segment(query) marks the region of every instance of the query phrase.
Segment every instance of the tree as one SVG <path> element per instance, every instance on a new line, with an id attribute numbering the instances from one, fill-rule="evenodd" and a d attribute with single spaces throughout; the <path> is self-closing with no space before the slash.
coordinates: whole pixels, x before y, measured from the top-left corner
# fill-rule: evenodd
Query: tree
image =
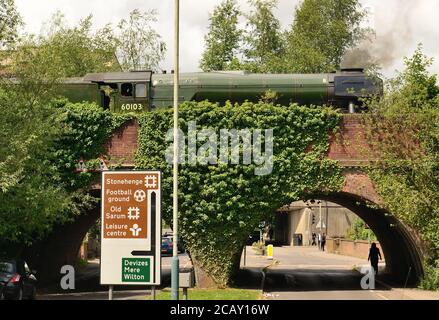
<path id="1" fill-rule="evenodd" d="M 66 77 L 81 77 L 88 73 L 99 72 L 120 71 L 120 67 L 115 54 L 117 44 L 117 40 L 110 25 L 104 27 L 95 32 L 92 31 L 93 23 L 91 14 L 80 21 L 77 26 L 69 27 L 66 22 L 64 15 L 60 12 L 56 12 L 50 21 L 46 24 L 44 32 L 38 36 L 31 36 L 24 40 L 21 47 L 33 47 L 32 51 L 38 51 L 52 56 L 54 60 L 50 63 L 53 65 L 52 71 L 57 70 L 59 78 Z"/>
<path id="2" fill-rule="evenodd" d="M 18 28 L 23 24 L 21 17 L 16 8 L 14 0 L 0 0 L 0 49 L 1 49 L 9 45 L 15 41 L 18 35 Z"/>
<path id="3" fill-rule="evenodd" d="M 54 221 L 62 221 L 63 214 L 70 203 L 70 198 L 59 181 L 59 174 L 50 162 L 54 140 L 60 129 L 60 125 L 56 120 L 57 112 L 49 102 L 46 90 L 41 90 L 45 85 L 36 83 L 43 77 L 34 74 L 35 78 L 26 79 L 20 78 L 22 85 L 1 81 L 0 90 L 0 143 L 0 242 L 10 241 L 17 242 L 23 245 L 32 241 L 49 230 Z M 29 61 L 26 66 L 30 66 L 33 61 Z M 21 72 L 19 76 L 27 74 Z"/>
<path id="4" fill-rule="evenodd" d="M 282 53 L 284 48 L 283 41 L 280 30 L 281 26 L 279 20 L 273 15 L 273 10 L 277 5 L 277 0 L 248 0 L 254 9 L 247 17 L 248 20 L 247 25 L 248 30 L 245 34 L 244 38 L 246 47 L 244 51 L 246 59 L 247 59 L 246 68 L 254 72 L 265 72 L 270 71 L 270 64 L 278 55 Z"/>
<path id="5" fill-rule="evenodd" d="M 360 40 L 364 39 L 370 30 L 361 26 L 361 24 L 367 16 L 367 12 L 362 8 L 359 0 L 305 0 L 295 9 L 295 19 L 287 36 L 287 48 L 280 69 L 285 72 L 302 72 L 306 73 L 327 72 L 333 71 L 339 69 L 342 58 L 348 49 L 352 48 L 359 43 Z"/>
<path id="6" fill-rule="evenodd" d="M 221 4 L 216 7 L 209 18 L 210 21 L 209 30 L 205 38 L 205 49 L 200 62 L 200 67 L 203 71 L 222 70 L 230 69 L 229 68 L 232 63 L 235 68 L 239 68 L 239 65 L 237 55 L 242 35 L 242 31 L 238 29 L 238 19 L 241 13 L 237 5 L 236 0 L 224 0 Z"/>
<path id="7" fill-rule="evenodd" d="M 11 52 L 9 69 L 14 76 L 13 80 L 4 78 L 0 79 L 0 167 L 0 245 L 15 243 L 22 247 L 46 235 L 55 224 L 67 221 L 93 203 L 85 188 L 76 188 L 75 179 L 83 179 L 83 175 L 73 174 L 75 161 L 80 158 L 79 151 L 87 150 L 94 140 L 100 136 L 99 117 L 94 114 L 105 111 L 96 106 L 92 106 L 98 110 L 92 114 L 92 122 L 86 125 L 89 136 L 74 130 L 68 119 L 68 111 L 55 101 L 57 87 L 65 76 L 80 76 L 88 72 L 106 70 L 109 55 L 106 47 L 97 46 L 97 36 L 91 34 L 91 16 L 81 21 L 78 27 L 68 29 L 63 22 L 62 15 L 57 14 L 48 25 L 46 32 L 38 36 L 25 36 L 15 43 Z M 78 114 L 84 116 L 91 107 L 80 105 Z M 66 137 L 76 137 L 83 136 L 80 141 L 65 143 Z M 106 122 L 105 130 L 111 130 L 111 120 Z M 76 153 L 66 152 L 65 149 L 80 150 Z M 103 144 L 101 140 L 96 145 Z"/>
<path id="8" fill-rule="evenodd" d="M 362 219 L 356 217 L 347 233 L 347 238 L 354 241 L 363 240 L 377 241 L 377 239 L 375 235 Z"/>
<path id="9" fill-rule="evenodd" d="M 124 71 L 135 70 L 152 70 L 157 71 L 166 51 L 165 43 L 161 40 L 161 36 L 152 28 L 151 24 L 157 21 L 157 12 L 153 10 L 142 12 L 136 9 L 130 13 L 130 18 L 121 20 L 118 25 L 119 30 L 117 55 L 121 62 L 122 67 Z"/>
<path id="10" fill-rule="evenodd" d="M 424 263 L 426 273 L 425 286 L 429 288 L 439 288 L 439 223 L 439 90 L 437 86 L 437 76 L 429 73 L 428 69 L 433 61 L 422 53 L 422 46 L 419 46 L 412 57 L 405 59 L 405 69 L 387 83 L 384 96 L 381 100 L 372 99 L 366 102 L 370 111 L 364 118 L 364 127 L 373 150 L 371 154 L 371 159 L 380 159 L 379 163 L 375 161 L 371 167 L 370 174 L 379 193 L 383 199 L 387 209 L 408 226 L 419 231 L 427 251 Z"/>

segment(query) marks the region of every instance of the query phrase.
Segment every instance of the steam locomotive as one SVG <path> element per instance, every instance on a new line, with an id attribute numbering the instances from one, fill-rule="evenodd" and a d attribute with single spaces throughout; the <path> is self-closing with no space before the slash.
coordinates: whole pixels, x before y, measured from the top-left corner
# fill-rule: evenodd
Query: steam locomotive
<path id="1" fill-rule="evenodd" d="M 372 95 L 381 95 L 383 88 L 382 81 L 367 77 L 362 69 L 344 69 L 339 72 L 324 74 L 255 74 L 238 71 L 228 71 L 201 73 L 184 73 L 180 75 L 179 88 L 179 101 L 200 101 L 207 100 L 223 104 L 228 101 L 241 103 L 247 101 L 258 102 L 262 95 L 269 90 L 276 92 L 277 98 L 276 103 L 287 106 L 291 103 L 297 103 L 301 105 L 331 105 L 346 113 L 354 113 L 361 102 L 361 98 Z M 165 73 L 158 74 L 148 71 L 132 72 L 100 73 L 88 74 L 82 78 L 73 78 L 65 80 L 60 90 L 60 94 L 66 97 L 72 102 L 93 101 L 112 112 L 141 112 L 150 111 L 155 109 L 173 107 L 173 74 Z"/>

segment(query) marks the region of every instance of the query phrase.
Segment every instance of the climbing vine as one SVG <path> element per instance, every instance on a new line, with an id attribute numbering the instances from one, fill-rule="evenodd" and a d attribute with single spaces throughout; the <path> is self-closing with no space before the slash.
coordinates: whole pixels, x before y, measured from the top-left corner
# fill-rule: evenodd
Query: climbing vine
<path id="1" fill-rule="evenodd" d="M 262 103 L 227 104 L 222 107 L 210 102 L 188 102 L 181 105 L 179 127 L 187 137 L 189 121 L 196 121 L 196 130 L 211 129 L 219 136 L 222 129 L 273 129 L 273 171 L 267 175 L 255 175 L 256 164 L 206 164 L 181 163 L 179 171 L 179 216 L 181 235 L 196 267 L 205 270 L 220 287 L 230 285 L 234 274 L 238 269 L 241 252 L 247 237 L 260 221 L 265 219 L 281 206 L 295 200 L 301 199 L 304 195 L 323 190 L 330 191 L 339 190 L 344 180 L 337 162 L 325 158 L 329 134 L 336 129 L 341 117 L 336 111 L 325 108 L 301 107 L 296 105 L 282 106 Z M 138 151 L 136 157 L 136 168 L 158 169 L 163 173 L 162 190 L 163 207 L 162 211 L 166 221 L 171 224 L 172 210 L 172 165 L 166 161 L 166 151 L 172 142 L 166 141 L 166 134 L 172 127 L 172 109 L 143 114 L 139 118 L 140 130 Z M 197 141 L 197 148 L 201 147 L 204 141 Z"/>
<path id="2" fill-rule="evenodd" d="M 423 48 L 419 47 L 411 58 L 405 58 L 405 69 L 387 83 L 384 96 L 378 100 L 373 99 L 367 103 L 371 112 L 364 115 L 364 126 L 371 148 L 371 158 L 380 160 L 373 162 L 369 174 L 375 184 L 377 190 L 383 199 L 385 208 L 405 224 L 418 232 L 426 247 L 424 264 L 425 276 L 420 285 L 427 289 L 439 289 L 439 128 L 439 90 L 436 75 L 430 75 L 428 71 L 431 61 L 421 52 Z"/>

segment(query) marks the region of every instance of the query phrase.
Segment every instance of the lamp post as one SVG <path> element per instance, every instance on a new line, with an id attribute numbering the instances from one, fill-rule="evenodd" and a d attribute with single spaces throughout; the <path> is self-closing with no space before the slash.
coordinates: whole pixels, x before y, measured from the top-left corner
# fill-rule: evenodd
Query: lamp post
<path id="1" fill-rule="evenodd" d="M 179 269 L 178 246 L 178 147 L 179 143 L 178 130 L 178 100 L 179 96 L 178 92 L 179 88 L 179 0 L 175 0 L 174 7 L 174 99 L 173 103 L 174 112 L 173 119 L 174 125 L 173 140 L 174 138 L 173 155 L 174 153 L 173 162 L 173 256 L 172 261 L 171 284 L 171 296 L 172 300 L 179 300 Z"/>

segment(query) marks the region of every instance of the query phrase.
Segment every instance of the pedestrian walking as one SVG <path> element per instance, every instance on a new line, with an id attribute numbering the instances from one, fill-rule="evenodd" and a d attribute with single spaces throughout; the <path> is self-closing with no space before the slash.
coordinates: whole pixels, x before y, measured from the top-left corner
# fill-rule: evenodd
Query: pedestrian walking
<path id="1" fill-rule="evenodd" d="M 312 244 L 310 245 L 314 246 L 317 245 L 316 242 L 316 235 L 314 232 L 312 235 Z"/>
<path id="2" fill-rule="evenodd" d="M 378 264 L 379 260 L 383 260 L 382 259 L 380 251 L 375 242 L 374 241 L 371 245 L 370 252 L 369 250 L 368 262 L 369 260 L 373 268 L 376 276 L 378 273 Z"/>
<path id="3" fill-rule="evenodd" d="M 324 251 L 325 251 L 326 238 L 326 234 L 324 232 L 321 239 L 321 250 Z"/>

